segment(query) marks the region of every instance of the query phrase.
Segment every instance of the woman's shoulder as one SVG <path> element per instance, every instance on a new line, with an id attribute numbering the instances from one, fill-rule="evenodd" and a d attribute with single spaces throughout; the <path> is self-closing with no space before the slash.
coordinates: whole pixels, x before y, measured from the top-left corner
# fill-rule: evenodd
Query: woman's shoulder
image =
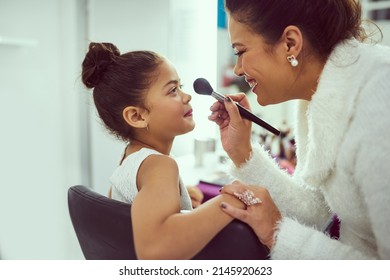
<path id="1" fill-rule="evenodd" d="M 372 44 L 364 43 L 362 44 L 361 45 L 360 52 L 362 56 L 366 58 L 365 63 L 369 63 L 370 62 L 375 64 L 380 67 L 382 65 L 386 67 L 387 68 L 390 64 L 390 46 L 380 43 Z"/>
<path id="2" fill-rule="evenodd" d="M 343 89 L 345 93 L 353 98 L 349 92 L 353 92 L 358 93 L 359 89 L 365 88 L 372 83 L 376 83 L 377 79 L 383 79 L 388 80 L 388 76 L 390 72 L 390 47 L 385 45 L 364 43 L 356 40 L 347 40 L 337 46 L 328 59 L 321 75 L 320 83 L 327 89 L 333 90 L 333 88 Z"/>
<path id="3" fill-rule="evenodd" d="M 361 42 L 354 39 L 349 39 L 351 40 L 346 40 L 337 45 L 331 54 L 328 60 L 328 64 L 338 67 L 343 66 L 356 66 L 356 68 L 361 68 L 361 65 L 365 65 L 364 69 L 367 69 L 367 65 L 370 66 L 388 65 L 390 62 L 390 47 L 384 44 L 379 42 L 377 43 Z"/>

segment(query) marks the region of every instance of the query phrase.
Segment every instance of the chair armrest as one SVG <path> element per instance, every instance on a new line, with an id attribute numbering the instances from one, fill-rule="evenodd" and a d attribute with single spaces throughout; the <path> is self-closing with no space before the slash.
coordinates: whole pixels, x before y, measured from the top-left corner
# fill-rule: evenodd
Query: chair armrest
<path id="1" fill-rule="evenodd" d="M 246 224 L 238 220 L 233 220 L 212 239 L 193 259 L 196 260 L 260 260 L 269 259 L 269 249 L 261 243 L 252 229 Z"/>

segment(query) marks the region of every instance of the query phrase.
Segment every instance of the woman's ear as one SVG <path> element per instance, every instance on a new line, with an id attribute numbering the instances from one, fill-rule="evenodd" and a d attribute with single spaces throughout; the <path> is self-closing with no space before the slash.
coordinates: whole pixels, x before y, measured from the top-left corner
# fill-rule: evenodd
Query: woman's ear
<path id="1" fill-rule="evenodd" d="M 298 56 L 302 50 L 303 46 L 303 36 L 300 30 L 297 26 L 296 26 L 291 25 L 286 27 L 282 35 L 282 40 L 283 46 L 287 56 L 294 55 L 295 57 L 299 57 Z"/>
<path id="2" fill-rule="evenodd" d="M 134 106 L 127 106 L 123 111 L 123 117 L 126 122 L 131 126 L 137 128 L 145 128 L 149 125 L 148 124 L 146 117 L 146 110 L 142 108 Z"/>

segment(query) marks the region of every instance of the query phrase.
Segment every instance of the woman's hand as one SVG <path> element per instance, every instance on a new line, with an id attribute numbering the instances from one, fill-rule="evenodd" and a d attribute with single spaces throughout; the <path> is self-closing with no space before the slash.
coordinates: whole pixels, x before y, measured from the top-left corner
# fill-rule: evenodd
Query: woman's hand
<path id="1" fill-rule="evenodd" d="M 237 181 L 225 186 L 221 189 L 221 193 L 227 193 L 235 196 L 239 198 L 247 204 L 246 209 L 239 209 L 234 207 L 227 203 L 223 202 L 221 205 L 222 210 L 231 216 L 244 222 L 251 226 L 254 231 L 261 242 L 269 248 L 272 249 L 275 241 L 274 239 L 276 226 L 282 217 L 280 212 L 270 195 L 267 189 L 257 186 L 245 185 Z"/>
<path id="2" fill-rule="evenodd" d="M 237 167 L 241 166 L 244 163 L 250 158 L 252 148 L 251 145 L 251 123 L 249 120 L 243 119 L 240 115 L 237 107 L 233 101 L 240 103 L 244 107 L 250 110 L 249 103 L 244 93 L 240 93 L 238 94 L 226 96 L 224 104 L 217 102 L 212 105 L 210 109 L 213 113 L 209 116 L 209 120 L 214 121 L 219 126 L 220 130 L 222 144 L 224 149 Z"/>

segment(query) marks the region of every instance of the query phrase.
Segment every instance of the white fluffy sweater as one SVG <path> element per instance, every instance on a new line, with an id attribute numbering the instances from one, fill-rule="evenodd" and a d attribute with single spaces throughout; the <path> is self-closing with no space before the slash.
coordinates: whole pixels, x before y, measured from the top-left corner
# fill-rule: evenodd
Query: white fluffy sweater
<path id="1" fill-rule="evenodd" d="M 277 232 L 275 245 L 271 253 L 271 259 L 390 259 L 390 72 L 390 48 L 363 44 L 354 40 L 345 42 L 336 47 L 325 66 L 316 91 L 310 102 L 300 101 L 297 112 L 297 122 L 295 132 L 298 163 L 293 177 L 282 171 L 263 149 L 255 148 L 251 159 L 240 168 L 232 168 L 232 175 L 244 183 L 264 186 L 268 188 L 283 216 Z M 339 241 L 332 239 L 322 231 L 332 213 L 336 213 L 341 220 Z"/>

